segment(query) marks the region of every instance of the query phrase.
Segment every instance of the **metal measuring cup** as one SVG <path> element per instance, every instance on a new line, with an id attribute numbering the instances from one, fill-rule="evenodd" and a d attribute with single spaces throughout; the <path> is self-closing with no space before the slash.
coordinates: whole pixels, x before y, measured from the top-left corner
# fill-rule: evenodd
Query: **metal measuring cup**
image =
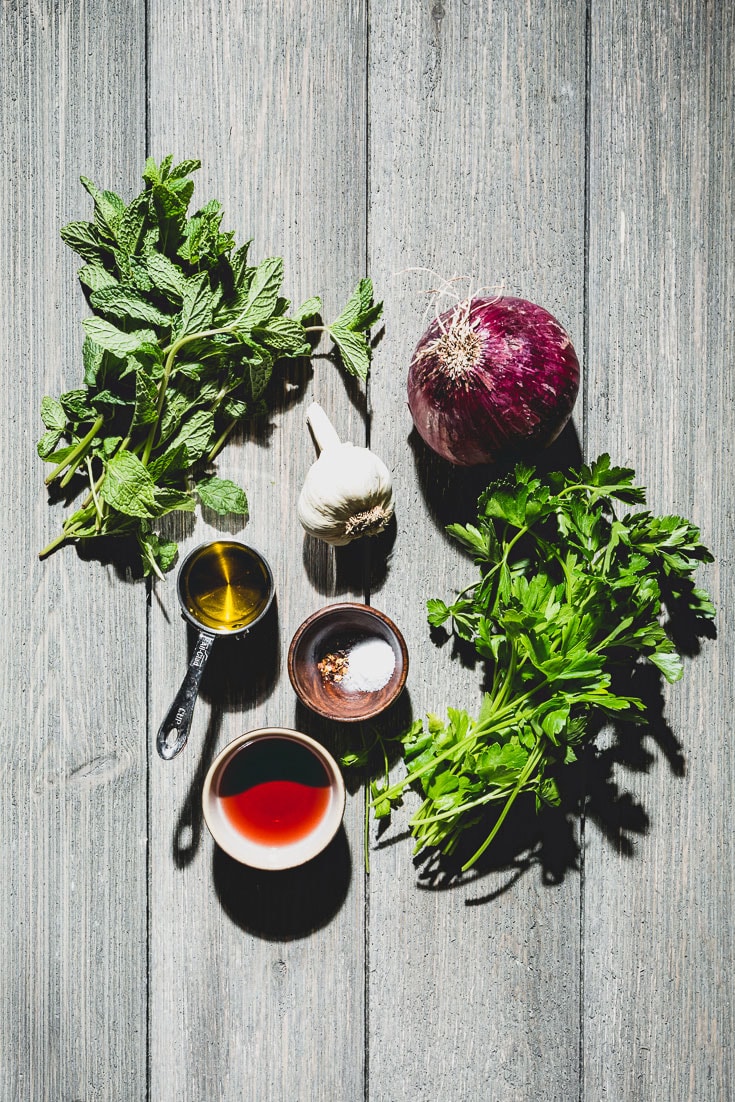
<path id="1" fill-rule="evenodd" d="M 197 637 L 187 671 L 180 688 L 158 732 L 156 744 L 159 755 L 168 761 L 178 754 L 186 743 L 202 676 L 214 642 L 218 636 L 243 637 L 268 613 L 275 593 L 272 572 L 264 557 L 249 546 L 234 540 L 217 540 L 202 544 L 191 551 L 182 562 L 177 576 L 177 594 L 183 617 L 197 630 Z M 256 593 L 257 599 L 243 599 L 245 594 Z"/>

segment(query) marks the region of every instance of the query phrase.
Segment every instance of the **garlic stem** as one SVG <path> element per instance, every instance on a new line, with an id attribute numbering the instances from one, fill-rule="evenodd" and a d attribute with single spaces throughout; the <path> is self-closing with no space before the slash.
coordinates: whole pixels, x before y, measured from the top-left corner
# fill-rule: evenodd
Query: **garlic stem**
<path id="1" fill-rule="evenodd" d="M 306 411 L 306 419 L 315 441 L 317 447 L 320 452 L 328 448 L 339 446 L 341 442 L 337 433 L 327 415 L 319 403 L 313 402 Z"/>

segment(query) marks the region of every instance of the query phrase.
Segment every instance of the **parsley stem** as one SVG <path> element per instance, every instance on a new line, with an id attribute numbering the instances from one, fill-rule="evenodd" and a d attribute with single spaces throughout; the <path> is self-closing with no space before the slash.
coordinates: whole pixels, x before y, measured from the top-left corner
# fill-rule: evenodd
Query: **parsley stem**
<path id="1" fill-rule="evenodd" d="M 490 791 L 475 799 L 435 814 L 423 816 L 418 812 L 412 817 L 409 823 L 411 827 L 442 821 L 458 816 L 467 811 L 490 802 L 505 799 L 508 793 L 508 789 L 498 789 Z"/>
<path id="2" fill-rule="evenodd" d="M 467 862 L 462 865 L 462 872 L 466 872 L 480 857 L 490 845 L 498 832 L 516 798 L 542 758 L 544 750 L 543 739 L 537 745 L 529 756 L 527 763 L 519 777 L 517 782 L 493 828 L 483 843 Z"/>
<path id="3" fill-rule="evenodd" d="M 474 589 L 476 589 L 480 583 L 473 581 L 457 593 L 455 597 L 455 602 Z M 488 577 L 491 576 L 500 564 L 498 563 L 484 576 L 483 580 Z"/>
<path id="4" fill-rule="evenodd" d="M 508 565 L 509 554 L 516 543 L 525 535 L 530 531 L 530 525 L 524 525 L 506 545 L 502 556 L 482 578 L 480 582 L 474 582 L 464 588 L 457 596 L 456 600 L 485 582 L 501 569 L 503 565 Z M 499 598 L 499 591 L 496 591 L 492 607 L 493 613 L 496 609 Z"/>
<path id="5" fill-rule="evenodd" d="M 516 713 L 518 704 L 524 702 L 530 693 L 516 699 L 512 706 L 507 706 L 499 712 L 490 717 L 494 721 L 475 724 L 464 738 L 433 757 L 422 765 L 411 771 L 402 779 L 380 793 L 379 799 L 394 799 L 401 795 L 405 789 L 426 773 L 436 768 L 437 764 L 454 756 L 477 740 L 478 736 L 483 736 L 497 732 L 507 726 L 506 720 Z M 376 805 L 380 800 L 373 800 L 372 806 Z"/>
<path id="6" fill-rule="evenodd" d="M 511 640 L 511 653 L 506 675 L 499 692 L 496 701 L 494 712 L 504 704 L 510 691 L 513 680 L 515 676 L 517 665 L 517 651 Z"/>
<path id="7" fill-rule="evenodd" d="M 631 622 L 622 621 L 599 643 L 590 649 L 590 653 L 594 654 L 598 654 L 621 634 L 621 632 L 628 630 L 631 626 Z"/>

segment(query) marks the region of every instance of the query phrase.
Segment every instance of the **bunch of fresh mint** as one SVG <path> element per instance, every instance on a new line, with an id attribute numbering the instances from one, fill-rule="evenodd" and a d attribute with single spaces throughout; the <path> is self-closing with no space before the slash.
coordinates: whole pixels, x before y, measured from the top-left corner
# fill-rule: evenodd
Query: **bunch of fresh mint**
<path id="1" fill-rule="evenodd" d="M 382 314 L 382 303 L 374 304 L 371 280 L 362 279 L 340 316 L 328 327 L 320 323 L 321 300 L 315 296 L 289 314 L 290 302 L 280 295 L 284 262 L 274 257 L 248 265 L 248 243 L 236 249 L 233 233 L 221 230 L 222 209 L 215 199 L 188 215 L 194 185 L 190 175 L 201 163 L 191 159 L 174 166 L 170 155 L 158 165 L 149 158 L 144 171 L 145 190 L 129 203 L 81 178 L 94 203 L 94 220 L 73 222 L 62 230 L 62 239 L 86 262 L 78 273 L 94 315 L 84 319 L 83 385 L 56 398 L 44 397 L 40 413 L 46 430 L 38 445 L 39 456 L 54 466 L 45 481 L 65 487 L 75 479 L 87 492 L 56 538 L 40 554 L 45 556 L 63 543 L 105 536 L 132 536 L 138 539 L 144 572 L 161 575 L 172 567 L 178 547 L 155 532 L 158 520 L 172 510 L 194 511 L 197 500 L 221 514 L 247 514 L 245 491 L 214 473 L 211 464 L 236 426 L 267 411 L 267 387 L 276 362 L 286 357 L 312 357 L 311 333 L 327 332 L 336 346 L 343 368 L 362 379 L 367 378 L 371 353 L 367 332 Z"/>

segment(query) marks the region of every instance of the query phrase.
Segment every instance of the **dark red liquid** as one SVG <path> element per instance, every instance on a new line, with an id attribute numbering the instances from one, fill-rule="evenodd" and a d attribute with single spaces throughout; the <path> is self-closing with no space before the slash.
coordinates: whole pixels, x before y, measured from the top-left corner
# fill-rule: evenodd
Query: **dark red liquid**
<path id="1" fill-rule="evenodd" d="M 288 739 L 275 737 L 258 740 L 244 745 L 227 766 L 219 783 L 218 792 L 226 817 L 237 831 L 252 841 L 264 845 L 286 845 L 300 841 L 317 827 L 326 813 L 330 802 L 329 778 L 323 765 L 310 750 Z"/>

